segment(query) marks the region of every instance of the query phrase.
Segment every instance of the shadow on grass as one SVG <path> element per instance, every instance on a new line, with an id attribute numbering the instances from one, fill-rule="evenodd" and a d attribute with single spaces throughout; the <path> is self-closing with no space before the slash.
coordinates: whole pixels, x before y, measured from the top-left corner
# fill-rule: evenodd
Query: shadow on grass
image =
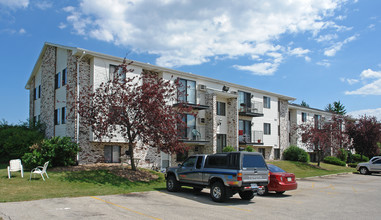
<path id="1" fill-rule="evenodd" d="M 149 185 L 155 182 L 159 182 L 161 181 L 157 180 L 149 182 L 143 182 L 135 181 L 137 182 L 132 182 L 127 179 L 118 176 L 113 174 L 106 170 L 95 170 L 91 171 L 84 171 L 66 172 L 62 173 L 61 180 L 71 182 L 75 182 L 90 183 L 100 185 L 110 185 L 119 187 L 122 186 L 127 187 L 140 186 Z"/>

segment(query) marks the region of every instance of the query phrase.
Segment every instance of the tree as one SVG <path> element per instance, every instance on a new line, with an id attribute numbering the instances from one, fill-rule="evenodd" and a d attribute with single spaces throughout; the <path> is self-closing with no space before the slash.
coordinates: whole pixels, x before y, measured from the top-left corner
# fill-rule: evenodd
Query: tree
<path id="1" fill-rule="evenodd" d="M 359 118 L 361 119 L 349 121 L 346 126 L 346 129 L 349 136 L 353 141 L 353 146 L 357 153 L 370 157 L 374 156 L 379 154 L 379 148 L 377 143 L 381 141 L 381 123 L 379 123 L 375 117 L 368 116 L 364 115 Z"/>
<path id="2" fill-rule="evenodd" d="M 344 125 L 347 119 L 345 117 L 338 115 L 333 115 L 329 121 L 324 121 L 321 118 L 319 121 L 315 121 L 315 123 L 305 123 L 297 126 L 298 133 L 302 138 L 302 142 L 305 143 L 310 150 L 314 150 L 317 154 L 318 167 L 320 166 L 320 162 L 325 154 L 337 153 L 340 148 L 348 149 L 351 145 L 349 137 L 346 133 L 344 129 Z"/>
<path id="3" fill-rule="evenodd" d="M 344 105 L 339 101 L 334 101 L 333 104 L 329 104 L 325 107 L 325 111 L 326 111 L 340 115 L 344 115 L 346 114 L 346 110 Z"/>
<path id="4" fill-rule="evenodd" d="M 144 70 L 139 76 L 131 77 L 125 77 L 127 73 L 134 71 L 126 67 L 132 63 L 127 63 L 125 59 L 123 63 L 115 70 L 115 78 L 102 84 L 93 92 L 88 92 L 79 102 L 79 113 L 81 117 L 81 121 L 87 125 L 92 131 L 97 140 L 101 140 L 106 137 L 110 140 L 118 135 L 122 136 L 128 144 L 128 149 L 131 160 L 131 166 L 133 170 L 137 170 L 134 160 L 134 148 L 138 142 L 155 147 L 158 151 L 162 151 L 166 153 L 183 152 L 186 148 L 183 142 L 179 142 L 179 130 L 184 130 L 186 126 L 182 119 L 184 114 L 191 112 L 191 109 L 182 103 L 174 107 L 168 103 L 176 102 L 176 95 L 178 92 L 179 80 L 165 80 L 159 77 L 157 73 Z"/>
<path id="5" fill-rule="evenodd" d="M 300 105 L 304 107 L 309 107 L 309 105 L 303 100 Z"/>

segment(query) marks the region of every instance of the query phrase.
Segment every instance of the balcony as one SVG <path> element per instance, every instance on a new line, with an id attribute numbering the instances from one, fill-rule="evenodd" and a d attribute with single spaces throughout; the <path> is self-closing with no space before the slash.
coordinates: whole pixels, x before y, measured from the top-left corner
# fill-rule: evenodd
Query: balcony
<path id="1" fill-rule="evenodd" d="M 263 131 L 253 131 L 252 130 L 251 135 L 244 134 L 239 136 L 239 144 L 244 145 L 262 145 L 264 144 L 263 139 Z"/>
<path id="2" fill-rule="evenodd" d="M 191 107 L 192 109 L 199 110 L 204 110 L 209 108 L 209 106 L 204 104 L 206 103 L 204 102 L 199 101 L 201 100 L 197 100 L 195 103 L 187 102 L 173 101 L 171 104 L 175 107 L 181 105 L 179 104 L 184 104 L 186 108 L 187 107 Z"/>
<path id="3" fill-rule="evenodd" d="M 242 103 L 240 104 L 239 109 L 239 115 L 243 116 L 258 117 L 262 117 L 264 116 L 263 111 L 263 103 L 259 102 L 251 102 L 250 104 Z"/>
<path id="4" fill-rule="evenodd" d="M 206 140 L 205 135 L 205 126 L 199 126 L 195 128 L 193 127 L 188 127 L 182 131 L 179 131 L 180 136 L 180 141 L 184 142 L 185 143 L 193 144 L 204 145 L 210 141 L 208 141 Z"/>

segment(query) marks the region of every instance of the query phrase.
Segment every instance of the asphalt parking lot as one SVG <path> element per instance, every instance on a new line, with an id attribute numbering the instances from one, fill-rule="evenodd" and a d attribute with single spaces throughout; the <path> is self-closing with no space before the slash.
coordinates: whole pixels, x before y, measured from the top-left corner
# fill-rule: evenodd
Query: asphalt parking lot
<path id="1" fill-rule="evenodd" d="M 323 177 L 318 177 L 299 180 L 297 190 L 287 192 L 283 195 L 271 194 L 263 197 L 257 196 L 252 201 L 242 201 L 237 194 L 225 203 L 218 203 L 212 202 L 209 196 L 209 189 L 205 189 L 200 193 L 194 193 L 189 189 L 185 189 L 180 192 L 172 193 L 165 191 L 157 191 L 120 195 L 51 199 L 24 202 L 0 203 L 0 216 L 4 219 L 113 219 L 245 219 L 344 219 L 380 219 L 381 213 L 380 197 L 381 193 L 381 174 L 376 174 L 364 176 L 357 174 L 348 174 Z"/>

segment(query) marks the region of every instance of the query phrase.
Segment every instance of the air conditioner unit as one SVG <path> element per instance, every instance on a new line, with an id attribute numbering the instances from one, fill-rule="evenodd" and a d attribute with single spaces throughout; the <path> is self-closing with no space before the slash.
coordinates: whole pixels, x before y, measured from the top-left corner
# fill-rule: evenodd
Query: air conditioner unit
<path id="1" fill-rule="evenodd" d="M 205 124 L 206 122 L 205 118 L 198 118 L 199 120 L 199 124 Z"/>
<path id="2" fill-rule="evenodd" d="M 200 91 L 206 91 L 207 88 L 206 85 L 200 84 L 199 83 L 198 87 Z"/>

